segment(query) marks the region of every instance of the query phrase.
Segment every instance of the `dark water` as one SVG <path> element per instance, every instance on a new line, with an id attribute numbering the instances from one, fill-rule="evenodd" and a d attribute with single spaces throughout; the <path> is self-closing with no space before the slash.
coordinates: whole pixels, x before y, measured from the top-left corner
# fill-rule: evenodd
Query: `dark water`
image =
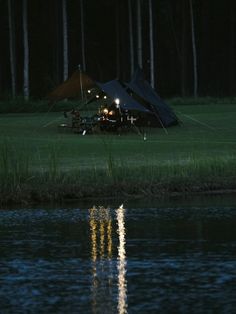
<path id="1" fill-rule="evenodd" d="M 72 208 L 66 208 L 4 209 L 0 210 L 0 313 L 209 313 L 236 313 L 236 209 L 234 197 L 228 198 L 222 196 L 217 199 L 212 198 L 180 200 L 177 199 L 162 203 L 158 201 L 146 201 L 136 205 L 131 202 L 124 204 L 125 210 L 116 205 L 103 207 L 76 206 Z"/>

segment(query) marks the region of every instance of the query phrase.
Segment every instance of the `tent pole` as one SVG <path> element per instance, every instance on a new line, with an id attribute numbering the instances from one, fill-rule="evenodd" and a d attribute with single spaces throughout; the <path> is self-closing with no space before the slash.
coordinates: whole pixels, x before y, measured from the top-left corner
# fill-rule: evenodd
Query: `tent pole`
<path id="1" fill-rule="evenodd" d="M 131 124 L 137 132 L 139 136 L 140 135 L 144 140 L 144 135 L 140 132 L 139 128 L 133 123 L 131 123 Z"/>
<path id="2" fill-rule="evenodd" d="M 160 118 L 158 117 L 159 120 L 163 129 L 164 129 L 165 133 L 168 134 L 168 132 L 166 128 L 164 126 Z"/>
<path id="3" fill-rule="evenodd" d="M 78 65 L 80 76 L 80 87 L 82 99 L 83 102 L 83 94 L 82 81 L 81 69 L 81 65 L 80 64 Z"/>
<path id="4" fill-rule="evenodd" d="M 83 106 L 79 109 L 81 110 L 81 108 L 85 105 L 87 105 L 87 97 L 85 92 L 85 98 L 84 95 L 83 88 L 82 77 L 82 73 L 81 66 L 79 63 L 78 67 L 80 75 L 80 87 L 82 102 Z M 85 104 L 84 101 L 84 97 L 85 99 Z"/>
<path id="5" fill-rule="evenodd" d="M 152 105 L 153 111 L 155 115 L 159 121 L 166 134 L 168 134 L 168 132 L 164 125 L 163 124 L 163 123 L 156 112 L 155 113 L 155 109 Z"/>

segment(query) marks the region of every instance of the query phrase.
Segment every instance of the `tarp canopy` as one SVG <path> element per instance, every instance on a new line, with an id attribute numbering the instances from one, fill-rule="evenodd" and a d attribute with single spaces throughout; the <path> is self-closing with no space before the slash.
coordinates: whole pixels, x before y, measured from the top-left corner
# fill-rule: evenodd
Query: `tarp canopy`
<path id="1" fill-rule="evenodd" d="M 96 85 L 94 81 L 86 74 L 85 73 L 80 71 L 81 70 L 76 70 L 69 78 L 57 87 L 50 93 L 47 95 L 47 99 L 51 101 L 59 101 L 65 99 L 81 99 L 83 93 L 89 89 L 96 87 Z"/>
<path id="2" fill-rule="evenodd" d="M 130 96 L 123 87 L 117 80 L 113 80 L 103 84 L 99 83 L 95 83 L 99 86 L 102 91 L 106 93 L 109 97 L 115 101 L 115 99 L 119 99 L 121 109 L 126 110 L 132 110 L 150 113 L 150 110 L 149 110 L 144 106 Z"/>
<path id="3" fill-rule="evenodd" d="M 65 99 L 84 99 L 87 104 L 99 98 L 101 98 L 97 96 L 104 93 L 108 96 L 112 103 L 116 103 L 116 99 L 119 99 L 119 103 L 122 110 L 135 111 L 142 113 L 142 123 L 152 123 L 153 126 L 158 126 L 167 127 L 177 123 L 178 119 L 172 110 L 159 96 L 153 89 L 148 82 L 144 79 L 143 74 L 140 68 L 138 68 L 135 73 L 132 79 L 129 83 L 125 84 L 117 80 L 113 80 L 106 83 L 99 83 L 90 78 L 87 74 L 83 72 L 79 69 L 74 72 L 71 77 L 54 89 L 51 93 L 47 95 L 47 99 L 51 102 L 59 101 Z"/>
<path id="4" fill-rule="evenodd" d="M 166 127 L 176 123 L 178 120 L 176 116 L 172 110 L 160 97 L 153 89 L 148 82 L 144 79 L 143 74 L 140 68 L 138 68 L 135 73 L 130 83 L 126 84 L 131 91 L 132 91 L 140 97 L 146 102 L 150 104 L 152 109 L 154 112 L 162 122 L 163 126 Z"/>

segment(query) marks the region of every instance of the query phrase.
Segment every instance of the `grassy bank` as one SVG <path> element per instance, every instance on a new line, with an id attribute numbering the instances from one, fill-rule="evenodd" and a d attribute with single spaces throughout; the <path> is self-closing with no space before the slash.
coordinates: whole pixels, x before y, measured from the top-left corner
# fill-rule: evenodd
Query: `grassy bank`
<path id="1" fill-rule="evenodd" d="M 181 120 L 183 124 L 167 129 L 168 133 L 161 129 L 152 129 L 148 128 L 141 130 L 147 137 L 146 142 L 136 130 L 125 134 L 96 134 L 83 136 L 66 131 L 60 132 L 56 126 L 63 121 L 63 115 L 57 112 L 4 114 L 0 114 L 0 197 L 2 203 L 11 202 L 28 202 L 35 201 L 76 199 L 84 197 L 124 196 L 145 195 L 159 196 L 174 192 L 187 193 L 197 191 L 232 189 L 236 189 L 236 105 L 224 103 L 187 105 L 174 104 L 173 108 Z"/>

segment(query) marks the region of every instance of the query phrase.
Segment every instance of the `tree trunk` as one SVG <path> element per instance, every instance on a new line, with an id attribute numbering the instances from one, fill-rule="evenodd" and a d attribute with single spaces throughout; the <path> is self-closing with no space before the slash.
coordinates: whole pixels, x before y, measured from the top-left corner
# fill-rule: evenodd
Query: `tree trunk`
<path id="1" fill-rule="evenodd" d="M 16 95 L 16 71 L 15 52 L 15 27 L 13 15 L 12 4 L 12 0 L 8 0 L 8 10 L 9 34 L 9 42 L 10 60 L 11 78 L 12 97 L 15 97 Z"/>
<path id="2" fill-rule="evenodd" d="M 67 8 L 66 4 L 67 4 L 66 0 L 62 0 L 62 10 L 63 28 L 63 80 L 65 81 L 68 77 L 68 34 L 67 17 Z"/>
<path id="3" fill-rule="evenodd" d="M 149 0 L 149 26 L 150 44 L 150 80 L 152 88 L 154 88 L 155 83 L 154 80 L 154 52 L 153 35 L 153 15 L 152 0 Z"/>
<path id="4" fill-rule="evenodd" d="M 181 93 L 182 97 L 185 97 L 186 95 L 186 80 L 187 74 L 186 76 L 187 70 L 187 65 L 186 67 L 187 61 L 187 56 L 186 47 L 187 43 L 186 38 L 186 0 L 182 0 L 182 29 L 181 33 L 182 37 L 181 48 Z"/>
<path id="5" fill-rule="evenodd" d="M 27 0 L 23 0 L 23 37 L 24 57 L 24 66 L 23 77 L 24 75 L 23 82 L 23 91 L 24 99 L 27 100 L 29 99 L 29 52 L 28 33 L 28 23 L 27 18 L 28 20 L 27 11 Z"/>
<path id="6" fill-rule="evenodd" d="M 86 64 L 85 53 L 85 49 L 84 32 L 84 5 L 83 0 L 80 0 L 80 11 L 81 27 L 81 39 L 82 55 L 82 61 L 83 71 L 86 71 Z"/>
<path id="7" fill-rule="evenodd" d="M 129 32 L 130 50 L 130 64 L 131 76 L 133 75 L 134 71 L 134 45 L 133 30 L 133 26 L 132 11 L 131 0 L 128 0 L 128 4 L 129 20 Z"/>
<path id="8" fill-rule="evenodd" d="M 137 0 L 137 25 L 138 41 L 138 64 L 142 69 L 142 29 L 141 12 L 141 0 Z"/>
<path id="9" fill-rule="evenodd" d="M 236 46 L 235 41 L 236 36 L 235 35 L 235 25 L 236 27 L 235 18 L 235 3 L 230 3 L 230 8 L 229 6 L 230 11 L 229 15 L 230 25 L 230 31 L 229 50 L 228 48 L 229 54 L 229 93 L 230 95 L 234 95 L 236 90 L 235 87 L 235 70 L 236 66 L 235 57 Z"/>
<path id="10" fill-rule="evenodd" d="M 116 63 L 117 67 L 116 72 L 117 72 L 116 74 L 117 78 L 120 78 L 120 25 L 119 21 L 120 17 L 119 6 L 119 2 L 117 2 L 116 7 L 116 60 L 117 58 Z"/>
<path id="11" fill-rule="evenodd" d="M 193 63 L 194 81 L 194 97 L 197 97 L 198 95 L 198 76 L 197 59 L 197 54 L 195 38 L 195 26 L 194 22 L 193 9 L 192 0 L 189 0 L 190 10 L 191 28 L 192 45 L 193 59 Z"/>
<path id="12" fill-rule="evenodd" d="M 54 84 L 57 85 L 60 83 L 61 83 L 62 77 L 62 72 L 63 70 L 61 65 L 62 53 L 62 48 L 61 50 L 62 44 L 62 39 L 61 32 L 62 26 L 60 22 L 61 22 L 61 6 L 58 5 L 58 0 L 54 0 L 54 4 L 56 8 L 55 13 L 55 49 L 52 49 L 52 55 L 54 74 Z"/>

